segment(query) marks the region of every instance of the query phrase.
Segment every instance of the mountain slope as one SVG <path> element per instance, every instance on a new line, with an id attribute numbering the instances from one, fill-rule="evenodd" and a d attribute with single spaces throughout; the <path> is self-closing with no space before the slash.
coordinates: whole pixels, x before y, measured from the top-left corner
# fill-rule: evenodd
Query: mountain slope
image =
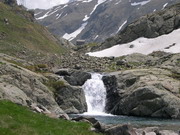
<path id="1" fill-rule="evenodd" d="M 121 44 L 133 41 L 134 40 L 141 37 L 152 38 L 154 38 L 164 34 L 167 34 L 178 28 L 180 28 L 180 4 L 177 4 L 165 9 L 158 12 L 151 13 L 147 15 L 143 16 L 134 22 L 130 24 L 115 36 L 110 38 L 109 38 L 99 46 L 97 46 L 93 49 L 97 50 L 101 50 L 107 48 L 108 48 L 114 45 Z"/>
<path id="2" fill-rule="evenodd" d="M 43 25 L 48 27 L 49 30 L 54 34 L 59 36 L 63 36 L 65 38 L 74 42 L 78 39 L 83 39 L 88 42 L 97 41 L 102 41 L 109 37 L 114 35 L 120 31 L 126 26 L 141 16 L 164 8 L 167 6 L 180 2 L 180 0 L 141 0 L 133 0 L 129 1 L 125 0 L 110 0 L 112 1 L 104 0 L 90 0 L 86 1 L 84 0 L 82 1 L 75 1 L 64 5 L 60 5 L 48 10 L 36 10 L 35 16 L 38 22 Z"/>
<path id="3" fill-rule="evenodd" d="M 144 54 L 146 55 L 151 53 L 155 51 L 161 51 L 173 53 L 180 53 L 180 39 L 179 37 L 180 33 L 180 29 L 176 30 L 175 30 L 171 33 L 166 35 L 158 36 L 160 37 L 150 39 L 146 38 L 142 38 L 142 37 L 135 40 L 126 44 L 119 44 L 107 49 L 105 49 L 101 51 L 91 53 L 87 53 L 91 56 L 102 57 L 113 57 L 111 56 L 117 57 L 126 55 L 135 53 L 139 53 Z"/>
<path id="4" fill-rule="evenodd" d="M 12 6 L 6 5 L 1 2 L 0 3 L 0 52 L 13 55 L 15 56 L 19 56 L 23 55 L 24 57 L 30 55 L 34 56 L 41 55 L 47 55 L 47 53 L 52 54 L 61 54 L 66 50 L 63 46 L 59 44 L 60 40 L 59 42 L 46 28 L 38 24 L 33 22 L 32 17 L 33 17 L 31 11 L 26 11 L 22 8 L 16 5 L 17 6 Z"/>

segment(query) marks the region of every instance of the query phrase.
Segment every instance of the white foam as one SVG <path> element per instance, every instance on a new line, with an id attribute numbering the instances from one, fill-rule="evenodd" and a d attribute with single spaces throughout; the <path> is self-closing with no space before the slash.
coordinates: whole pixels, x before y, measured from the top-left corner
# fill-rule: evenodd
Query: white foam
<path id="1" fill-rule="evenodd" d="M 82 87 L 85 93 L 86 100 L 87 104 L 88 107 L 87 112 L 86 114 L 91 115 L 89 114 L 94 115 L 101 115 L 106 113 L 104 113 L 105 111 L 106 93 L 106 91 L 103 81 L 100 79 L 102 79 L 102 75 L 101 75 L 97 73 L 94 73 L 91 75 L 91 79 L 88 79 Z"/>

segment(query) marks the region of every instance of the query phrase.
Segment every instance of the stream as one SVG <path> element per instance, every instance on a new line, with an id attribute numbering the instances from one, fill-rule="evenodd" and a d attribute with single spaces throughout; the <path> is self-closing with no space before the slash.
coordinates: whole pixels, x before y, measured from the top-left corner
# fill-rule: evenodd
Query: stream
<path id="1" fill-rule="evenodd" d="M 106 90 L 102 80 L 102 75 L 97 73 L 92 73 L 91 75 L 91 79 L 87 80 L 83 86 L 83 91 L 84 89 L 87 104 L 88 108 L 87 112 L 83 114 L 76 114 L 70 115 L 70 117 L 83 116 L 87 116 L 96 118 L 96 119 L 102 123 L 107 124 L 130 124 L 136 127 L 138 127 L 157 126 L 163 129 L 164 128 L 170 130 L 179 130 L 180 128 L 180 120 L 169 119 L 151 118 L 136 117 L 130 116 L 122 116 L 118 115 L 118 116 L 105 113 L 105 109 L 106 94 Z"/>

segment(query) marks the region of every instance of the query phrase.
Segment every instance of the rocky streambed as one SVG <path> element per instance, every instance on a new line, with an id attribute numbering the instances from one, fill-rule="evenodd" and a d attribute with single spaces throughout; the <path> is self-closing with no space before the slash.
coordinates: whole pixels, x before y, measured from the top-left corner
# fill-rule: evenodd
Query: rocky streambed
<path id="1" fill-rule="evenodd" d="M 124 116 L 115 116 L 111 115 L 101 116 L 96 116 L 90 117 L 86 115 L 83 115 L 76 117 L 78 115 L 73 115 L 72 117 L 71 115 L 73 121 L 78 121 L 91 123 L 92 127 L 91 130 L 93 131 L 102 133 L 108 135 L 179 135 L 179 128 L 180 120 L 178 123 L 174 122 L 170 122 L 172 120 L 164 120 L 166 119 L 160 121 L 160 119 L 158 120 L 145 118 L 135 118 L 125 117 L 124 119 L 124 123 L 123 123 L 117 120 L 122 119 L 123 119 Z M 136 119 L 136 125 L 135 123 L 131 123 L 134 118 L 134 120 Z M 169 125 L 161 123 L 166 122 L 169 121 Z M 148 122 L 152 121 L 151 122 L 153 123 L 149 124 L 148 126 Z M 141 124 L 137 124 L 138 121 L 142 123 Z M 152 122 L 156 122 L 154 121 L 158 122 L 155 124 Z M 173 125 L 173 123 L 176 123 L 176 125 Z M 158 125 L 157 123 L 161 124 L 162 125 Z M 131 119 L 131 122 L 128 121 Z M 111 121 L 111 122 L 109 121 L 110 119 Z M 113 118 L 113 122 L 112 120 Z"/>
<path id="2" fill-rule="evenodd" d="M 159 52 L 143 57 L 139 54 L 135 54 L 124 57 L 120 59 L 107 59 L 116 63 L 120 70 L 115 72 L 103 73 L 105 75 L 102 79 L 105 85 L 107 93 L 106 100 L 106 112 L 116 115 L 120 115 L 144 117 L 168 118 L 173 119 L 180 119 L 180 82 L 179 78 L 180 68 L 180 54 L 168 54 Z M 27 106 L 31 109 L 37 112 L 43 113 L 49 116 L 58 118 L 62 116 L 68 118 L 66 114 L 79 114 L 87 111 L 87 106 L 84 92 L 82 86 L 91 76 L 89 72 L 81 69 L 62 69 L 54 70 L 54 73 L 45 71 L 46 66 L 40 65 L 36 66 L 29 62 L 2 54 L 0 56 L 0 100 L 9 100 L 20 105 Z M 103 134 L 105 130 L 112 131 L 110 134 L 115 134 L 115 132 L 119 133 L 124 126 L 120 125 L 114 125 L 104 130 L 101 124 L 95 128 L 103 129 Z M 37 68 L 37 67 L 44 70 L 33 71 L 32 69 Z M 142 64 L 135 65 L 140 62 Z M 176 123 L 175 126 L 179 127 Z M 131 67 L 128 65 L 134 65 Z M 152 134 L 155 134 L 154 130 Z"/>

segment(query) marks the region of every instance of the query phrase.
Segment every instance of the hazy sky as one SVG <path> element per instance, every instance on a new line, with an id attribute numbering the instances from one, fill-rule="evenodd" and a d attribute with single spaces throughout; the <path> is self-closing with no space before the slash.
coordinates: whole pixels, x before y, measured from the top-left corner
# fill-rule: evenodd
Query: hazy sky
<path id="1" fill-rule="evenodd" d="M 61 4 L 67 3 L 69 0 L 17 0 L 18 2 L 18 4 L 22 4 L 26 7 L 30 9 L 41 8 L 41 9 L 45 9 L 50 8 L 56 5 Z"/>

